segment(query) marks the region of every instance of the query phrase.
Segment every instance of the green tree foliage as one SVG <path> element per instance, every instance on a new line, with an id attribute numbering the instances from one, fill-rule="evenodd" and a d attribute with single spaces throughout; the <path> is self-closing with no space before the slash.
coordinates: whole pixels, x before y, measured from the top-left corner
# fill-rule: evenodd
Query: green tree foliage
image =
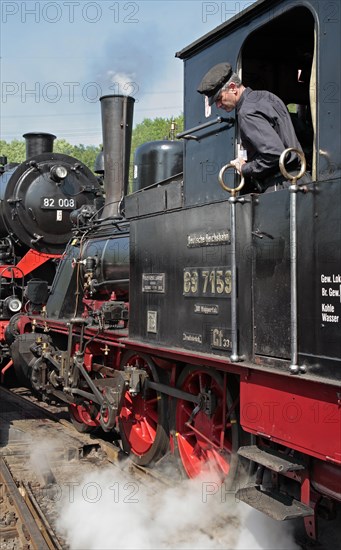
<path id="1" fill-rule="evenodd" d="M 24 141 L 16 140 L 11 141 L 13 142 L 8 143 L 2 139 L 0 142 L 0 155 L 7 157 L 9 163 L 21 163 L 25 158 L 25 153 L 26 147 Z"/>
<path id="2" fill-rule="evenodd" d="M 130 163 L 131 169 L 130 180 L 132 180 L 132 176 L 133 156 L 136 148 L 146 142 L 170 138 L 171 123 L 174 120 L 176 126 L 175 133 L 183 131 L 183 114 L 174 119 L 168 118 L 145 119 L 142 123 L 138 124 L 133 131 Z M 87 146 L 82 144 L 78 145 L 72 145 L 64 139 L 59 139 L 54 142 L 54 152 L 71 156 L 76 158 L 93 170 L 96 157 L 102 147 L 93 145 Z M 15 140 L 8 142 L 0 140 L 0 156 L 6 156 L 10 163 L 15 162 L 20 163 L 24 161 L 26 157 L 26 146 L 24 140 Z"/>
<path id="3" fill-rule="evenodd" d="M 93 171 L 95 160 L 97 156 L 101 149 L 101 147 L 92 145 L 90 146 L 86 146 L 82 144 L 74 146 L 70 145 L 66 140 L 57 140 L 54 150 L 56 152 L 65 154 L 76 158 L 86 165 L 89 168 Z"/>
<path id="4" fill-rule="evenodd" d="M 76 158 L 93 170 L 95 159 L 100 150 L 100 147 L 92 146 L 86 146 L 81 144 L 75 146 L 70 144 L 64 139 L 54 141 L 54 152 L 71 156 Z M 24 161 L 26 157 L 26 146 L 25 141 L 15 140 L 8 142 L 1 140 L 0 143 L 0 155 L 7 157 L 8 163 L 20 163 Z"/>
<path id="5" fill-rule="evenodd" d="M 165 139 L 169 139 L 170 135 L 171 127 L 173 120 L 175 124 L 175 134 L 179 133 L 183 130 L 184 120 L 183 115 L 180 115 L 174 119 L 170 118 L 166 118 L 144 119 L 141 123 L 137 125 L 133 131 L 132 142 L 132 153 L 134 154 L 136 148 L 146 142 Z"/>
<path id="6" fill-rule="evenodd" d="M 64 139 L 57 139 L 54 143 L 54 152 L 71 156 L 74 156 L 74 151 L 75 147 L 69 143 Z"/>
<path id="7" fill-rule="evenodd" d="M 133 131 L 132 140 L 130 164 L 129 177 L 129 188 L 132 189 L 134 156 L 135 150 L 141 145 L 147 142 L 159 140 L 170 139 L 172 138 L 171 133 L 172 122 L 175 122 L 175 135 L 183 131 L 184 123 L 184 118 L 182 114 L 175 118 L 166 118 L 144 119 L 141 123 L 137 125 Z"/>

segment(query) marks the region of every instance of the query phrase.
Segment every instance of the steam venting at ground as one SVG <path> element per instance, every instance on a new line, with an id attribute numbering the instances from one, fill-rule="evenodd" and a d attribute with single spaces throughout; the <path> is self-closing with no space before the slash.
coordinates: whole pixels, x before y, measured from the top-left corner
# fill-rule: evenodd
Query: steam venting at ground
<path id="1" fill-rule="evenodd" d="M 147 476 L 143 482 L 134 480 L 130 474 L 113 466 L 102 470 L 95 469 L 92 473 L 72 480 L 61 500 L 58 524 L 72 550 L 119 549 L 185 548 L 253 550 L 251 549 L 297 549 L 291 534 L 290 525 L 276 522 L 236 500 L 233 494 L 227 493 L 214 482 L 207 480 L 188 480 L 177 482 L 175 486 L 162 487 Z"/>
<path id="2" fill-rule="evenodd" d="M 135 478 L 131 471 L 129 462 L 122 463 L 120 468 L 114 465 L 100 469 L 96 460 L 94 465 L 91 461 L 66 458 L 69 453 L 65 446 L 65 442 L 59 434 L 52 440 L 41 431 L 40 437 L 27 443 L 31 448 L 30 467 L 42 484 L 51 487 L 50 499 L 52 508 L 58 510 L 57 531 L 62 533 L 71 550 L 167 549 L 184 549 L 283 550 L 293 550 L 298 548 L 293 539 L 291 524 L 276 522 L 235 499 L 234 492 L 227 490 L 210 477 L 198 480 L 179 481 L 174 471 L 174 486 L 172 486 L 172 465 L 165 468 L 167 486 L 149 476 Z"/>

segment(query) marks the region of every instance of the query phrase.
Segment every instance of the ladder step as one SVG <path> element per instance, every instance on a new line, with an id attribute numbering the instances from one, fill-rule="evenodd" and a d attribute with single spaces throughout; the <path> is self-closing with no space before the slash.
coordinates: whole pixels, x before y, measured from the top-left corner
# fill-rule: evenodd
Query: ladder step
<path id="1" fill-rule="evenodd" d="M 236 498 L 276 520 L 282 521 L 314 515 L 313 509 L 306 505 L 286 495 L 279 493 L 275 493 L 263 491 L 254 485 L 253 487 L 242 488 L 237 491 Z"/>
<path id="2" fill-rule="evenodd" d="M 279 453 L 279 452 L 272 449 L 263 450 L 255 445 L 250 446 L 239 447 L 238 454 L 271 470 L 278 473 L 283 473 L 291 471 L 305 470 L 305 465 L 298 460 Z"/>

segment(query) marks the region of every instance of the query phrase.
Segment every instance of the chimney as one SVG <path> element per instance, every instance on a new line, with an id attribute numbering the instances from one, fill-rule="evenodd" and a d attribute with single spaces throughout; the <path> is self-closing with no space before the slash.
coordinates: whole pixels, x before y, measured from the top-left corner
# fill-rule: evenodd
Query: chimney
<path id="1" fill-rule="evenodd" d="M 127 194 L 129 173 L 129 167 L 131 144 L 133 116 L 133 111 L 135 99 L 129 96 L 115 95 L 108 95 L 100 97 L 101 105 L 103 142 L 104 162 L 104 186 L 106 195 L 103 213 L 103 218 L 111 217 L 120 215 L 119 208 L 120 201 Z"/>
<path id="2" fill-rule="evenodd" d="M 53 143 L 56 138 L 56 136 L 52 134 L 39 132 L 31 132 L 23 135 L 26 141 L 26 160 L 32 157 L 45 153 L 53 153 Z"/>

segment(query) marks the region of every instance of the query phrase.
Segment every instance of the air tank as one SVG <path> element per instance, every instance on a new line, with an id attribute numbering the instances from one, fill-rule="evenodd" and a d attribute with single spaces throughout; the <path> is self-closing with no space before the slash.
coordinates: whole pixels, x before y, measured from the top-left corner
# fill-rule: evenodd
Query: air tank
<path id="1" fill-rule="evenodd" d="M 91 273 L 91 279 L 95 279 L 93 298 L 100 299 L 109 299 L 113 291 L 118 299 L 128 300 L 129 294 L 129 236 L 128 229 L 123 227 L 119 230 L 122 234 L 114 234 L 110 237 L 96 238 L 85 241 L 82 248 L 80 257 L 83 275 Z"/>
<path id="2" fill-rule="evenodd" d="M 174 140 L 158 140 L 151 142 L 147 142 L 136 149 L 134 156 L 134 168 L 133 191 L 137 191 L 153 184 L 167 179 L 175 175 L 183 172 L 183 142 Z"/>

